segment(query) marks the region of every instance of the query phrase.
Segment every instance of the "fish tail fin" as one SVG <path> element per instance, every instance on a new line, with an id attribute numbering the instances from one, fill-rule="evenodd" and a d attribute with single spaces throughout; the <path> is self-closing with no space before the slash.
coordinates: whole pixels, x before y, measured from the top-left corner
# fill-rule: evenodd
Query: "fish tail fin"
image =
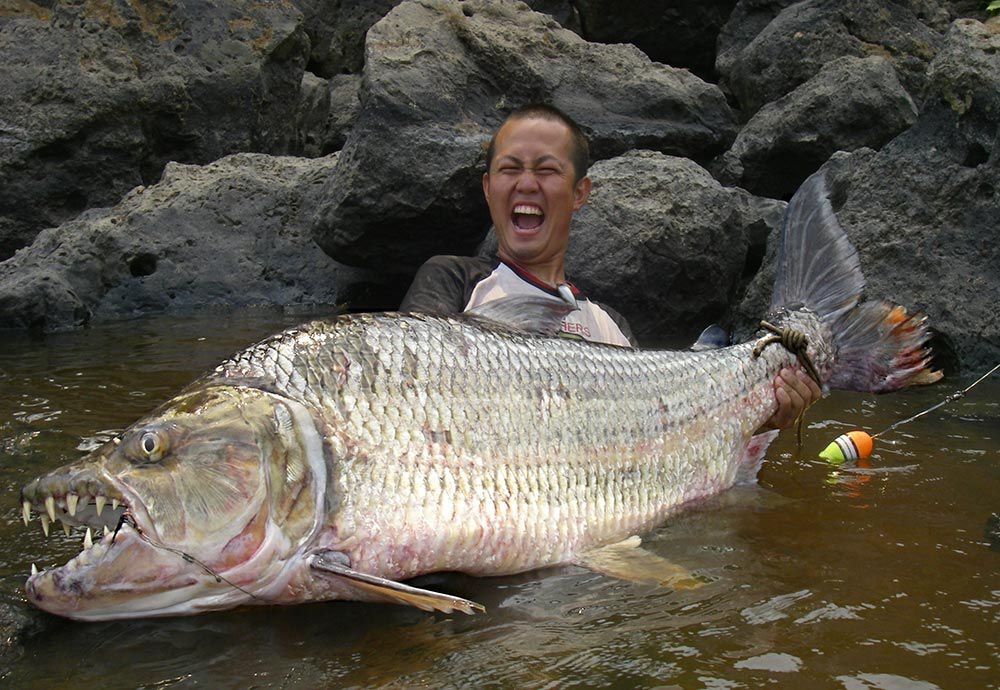
<path id="1" fill-rule="evenodd" d="M 865 283 L 858 255 L 834 213 L 824 173 L 820 171 L 806 180 L 792 199 L 785 215 L 771 306 L 771 310 L 806 308 L 816 313 L 833 333 L 835 355 L 828 386 L 846 390 L 884 392 L 912 385 L 931 383 L 941 378 L 941 372 L 930 370 L 931 352 L 926 344 L 930 336 L 923 314 L 908 314 L 903 307 L 884 301 L 860 302 Z"/>

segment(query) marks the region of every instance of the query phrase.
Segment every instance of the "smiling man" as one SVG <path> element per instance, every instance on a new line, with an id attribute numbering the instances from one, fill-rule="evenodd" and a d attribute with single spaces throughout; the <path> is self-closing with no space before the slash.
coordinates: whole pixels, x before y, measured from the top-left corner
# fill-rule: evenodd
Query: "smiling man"
<path id="1" fill-rule="evenodd" d="M 572 215 L 586 202 L 592 185 L 587 175 L 590 148 L 579 126 L 566 113 L 546 104 L 530 104 L 512 112 L 492 137 L 487 154 L 487 169 L 481 180 L 498 240 L 497 258 L 445 256 L 432 257 L 420 268 L 399 310 L 442 314 L 462 312 L 484 303 L 514 295 L 547 295 L 554 299 L 566 299 L 572 294 L 579 308 L 566 316 L 561 324 L 564 335 L 625 347 L 636 345 L 626 321 L 612 309 L 591 301 L 566 279 L 564 265 Z M 818 386 L 803 372 L 784 368 L 775 380 L 775 396 L 779 409 L 764 428 L 787 428 L 807 406 L 822 396 Z"/>
<path id="2" fill-rule="evenodd" d="M 483 191 L 492 217 L 498 243 L 497 258 L 444 256 L 434 257 L 420 268 L 401 306 L 401 310 L 440 313 L 457 313 L 509 295 L 546 295 L 563 300 L 562 294 L 572 294 L 580 308 L 564 317 L 562 334 L 626 347 L 634 344 L 625 320 L 614 311 L 591 302 L 565 278 L 564 263 L 572 214 L 586 202 L 592 184 L 586 174 L 589 161 L 589 146 L 579 126 L 557 108 L 534 103 L 514 111 L 494 134 L 487 153 L 487 169 L 482 178 Z"/>

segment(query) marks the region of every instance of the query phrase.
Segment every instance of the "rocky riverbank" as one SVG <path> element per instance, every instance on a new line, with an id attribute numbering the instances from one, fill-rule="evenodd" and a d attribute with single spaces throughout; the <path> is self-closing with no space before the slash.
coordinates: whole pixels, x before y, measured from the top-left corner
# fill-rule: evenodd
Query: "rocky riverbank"
<path id="1" fill-rule="evenodd" d="M 223 305 L 348 303 L 354 308 L 393 309 L 417 266 L 432 253 L 473 253 L 490 225 L 479 185 L 487 137 L 512 105 L 549 100 L 582 122 L 592 142 L 594 194 L 576 220 L 569 264 L 574 281 L 621 311 L 645 341 L 692 335 L 715 320 L 744 335 L 766 306 L 776 231 L 784 203 L 807 176 L 826 165 L 838 214 L 860 252 L 871 298 L 889 298 L 929 314 L 947 368 L 976 370 L 1000 358 L 1000 140 L 1000 18 L 988 18 L 984 3 L 934 0 L 727 0 L 630 4 L 606 1 L 362 0 L 355 2 L 168 2 L 14 0 L 0 5 L 0 328 L 50 331 L 143 313 Z"/>

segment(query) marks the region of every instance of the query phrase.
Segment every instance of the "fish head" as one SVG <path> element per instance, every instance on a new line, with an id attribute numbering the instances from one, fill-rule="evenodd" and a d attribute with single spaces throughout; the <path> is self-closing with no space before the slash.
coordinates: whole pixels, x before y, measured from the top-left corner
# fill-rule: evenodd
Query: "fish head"
<path id="1" fill-rule="evenodd" d="M 57 615 L 89 620 L 186 614 L 228 608 L 259 598 L 279 599 L 290 563 L 318 526 L 317 505 L 322 505 L 323 476 L 315 482 L 316 431 L 300 428 L 302 406 L 254 388 L 210 386 L 183 393 L 77 463 L 62 467 L 26 485 L 21 493 L 26 520 L 37 509 L 47 532 L 49 520 L 59 519 L 72 526 L 97 530 L 98 538 L 84 540 L 84 550 L 65 565 L 31 575 L 25 588 L 34 605 Z"/>

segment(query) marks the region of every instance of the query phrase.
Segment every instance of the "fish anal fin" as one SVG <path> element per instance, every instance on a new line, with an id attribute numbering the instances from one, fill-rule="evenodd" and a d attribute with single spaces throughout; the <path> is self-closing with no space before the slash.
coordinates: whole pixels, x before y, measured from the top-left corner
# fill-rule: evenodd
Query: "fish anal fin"
<path id="1" fill-rule="evenodd" d="M 327 576 L 339 578 L 348 588 L 357 591 L 362 599 L 371 599 L 411 606 L 427 611 L 439 611 L 445 613 L 460 611 L 470 615 L 476 612 L 485 612 L 485 607 L 478 603 L 458 597 L 418 588 L 391 580 L 357 571 L 344 564 L 342 555 L 337 552 L 319 552 L 309 557 L 309 566 Z"/>
<path id="2" fill-rule="evenodd" d="M 676 589 L 695 589 L 706 583 L 686 569 L 641 547 L 641 539 L 635 535 L 622 541 L 586 551 L 575 559 L 576 564 L 606 575 L 630 581 L 654 583 Z"/>
<path id="3" fill-rule="evenodd" d="M 766 451 L 771 443 L 778 435 L 778 430 L 770 430 L 752 436 L 743 451 L 738 463 L 736 480 L 736 484 L 751 484 L 756 483 L 757 474 L 764 460 Z"/>

